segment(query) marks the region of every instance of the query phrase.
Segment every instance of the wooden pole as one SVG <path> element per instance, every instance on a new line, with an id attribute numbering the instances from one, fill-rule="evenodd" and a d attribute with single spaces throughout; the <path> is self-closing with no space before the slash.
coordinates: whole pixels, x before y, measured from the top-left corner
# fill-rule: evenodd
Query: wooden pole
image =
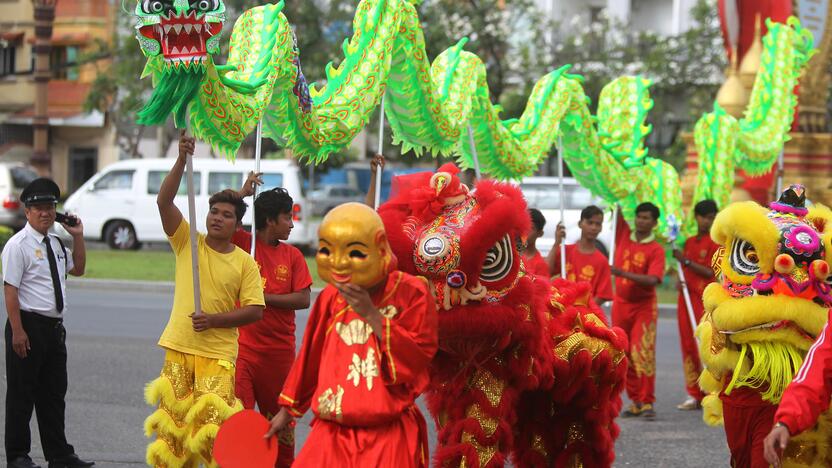
<path id="1" fill-rule="evenodd" d="M 381 100 L 380 109 L 378 138 L 377 153 L 375 154 L 382 155 L 383 153 L 383 147 L 384 127 L 385 115 L 384 110 L 385 94 L 383 94 Z M 376 167 L 375 182 L 374 207 L 377 210 L 380 204 L 382 180 L 382 173 L 383 169 L 380 165 Z"/>
<path id="2" fill-rule="evenodd" d="M 193 288 L 194 294 L 194 315 L 198 315 L 202 314 L 201 308 L 200 291 L 198 249 L 198 241 L 196 225 L 195 198 L 193 171 L 193 153 L 187 157 L 186 170 L 189 214 L 190 234 L 190 239 L 192 262 Z"/>
<path id="3" fill-rule="evenodd" d="M 255 181 L 253 184 L 252 208 L 251 243 L 250 254 L 253 259 L 255 255 L 256 239 L 256 230 L 255 203 L 257 195 L 258 185 Z M 260 171 L 261 152 L 262 148 L 262 121 L 259 121 L 257 127 L 256 133 L 255 156 L 255 167 L 254 171 L 257 175 Z"/>

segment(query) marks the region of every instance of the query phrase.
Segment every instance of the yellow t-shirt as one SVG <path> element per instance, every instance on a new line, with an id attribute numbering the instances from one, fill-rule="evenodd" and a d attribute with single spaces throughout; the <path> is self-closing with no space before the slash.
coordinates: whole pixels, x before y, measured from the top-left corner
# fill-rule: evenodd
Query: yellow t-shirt
<path id="1" fill-rule="evenodd" d="M 160 346 L 177 351 L 220 360 L 236 361 L 238 333 L 237 328 L 214 328 L 198 333 L 193 330 L 190 315 L 195 309 L 194 305 L 189 223 L 183 219 L 176 231 L 169 239 L 176 257 L 174 299 L 169 321 L 158 342 Z M 257 264 L 248 254 L 238 247 L 226 254 L 211 249 L 205 242 L 205 235 L 198 232 L 198 254 L 200 281 L 200 296 L 203 312 L 210 314 L 222 313 L 234 310 L 239 307 L 253 305 L 265 306 L 260 274 Z"/>

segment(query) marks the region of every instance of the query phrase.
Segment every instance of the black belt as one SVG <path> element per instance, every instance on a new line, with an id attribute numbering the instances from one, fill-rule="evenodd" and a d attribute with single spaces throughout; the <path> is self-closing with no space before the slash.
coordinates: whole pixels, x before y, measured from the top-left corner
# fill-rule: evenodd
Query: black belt
<path id="1" fill-rule="evenodd" d="M 27 318 L 32 318 L 46 322 L 54 324 L 60 324 L 63 322 L 63 318 L 48 317 L 38 313 L 21 309 L 20 312 L 27 314 Z"/>

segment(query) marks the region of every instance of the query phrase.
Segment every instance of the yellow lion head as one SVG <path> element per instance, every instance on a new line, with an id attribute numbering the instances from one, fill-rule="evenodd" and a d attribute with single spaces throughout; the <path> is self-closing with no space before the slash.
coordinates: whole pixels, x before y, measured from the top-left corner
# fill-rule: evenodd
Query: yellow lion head
<path id="1" fill-rule="evenodd" d="M 711 229 L 712 238 L 722 247 L 714 260 L 714 270 L 720 273 L 718 280 L 707 287 L 703 295 L 705 314 L 697 330 L 700 341 L 700 353 L 706 368 L 700 379 L 700 384 L 706 391 L 730 393 L 733 388 L 745 386 L 759 389 L 765 400 L 777 403 L 827 319 L 827 310 L 832 304 L 832 290 L 828 282 L 832 248 L 832 211 L 822 205 L 806 209 L 804 187 L 792 184 L 768 210 L 753 202 L 741 202 L 730 205 L 718 214 Z"/>

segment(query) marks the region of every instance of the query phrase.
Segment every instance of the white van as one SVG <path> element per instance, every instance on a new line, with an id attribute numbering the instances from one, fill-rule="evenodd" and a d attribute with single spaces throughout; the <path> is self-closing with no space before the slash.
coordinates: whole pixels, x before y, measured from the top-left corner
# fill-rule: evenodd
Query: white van
<path id="1" fill-rule="evenodd" d="M 131 159 L 117 162 L 101 170 L 67 199 L 64 205 L 65 210 L 79 215 L 85 226 L 85 238 L 105 241 L 114 249 L 136 249 L 144 242 L 166 242 L 167 238 L 162 227 L 156 203 L 156 198 L 162 182 L 174 163 L 174 159 Z M 209 199 L 212 194 L 228 188 L 239 190 L 248 173 L 254 169 L 254 159 L 241 159 L 232 164 L 226 160 L 195 158 L 193 162 L 197 229 L 204 232 Z M 294 227 L 289 238 L 289 243 L 308 248 L 314 237 L 303 219 L 305 204 L 299 167 L 292 159 L 277 160 L 261 160 L 260 170 L 263 174 L 264 185 L 258 190 L 267 190 L 278 186 L 286 189 L 294 201 L 293 212 Z M 175 202 L 187 220 L 188 214 L 186 175 L 183 176 Z M 252 221 L 250 197 L 247 201 L 249 207 L 242 221 L 245 226 L 251 227 Z"/>

